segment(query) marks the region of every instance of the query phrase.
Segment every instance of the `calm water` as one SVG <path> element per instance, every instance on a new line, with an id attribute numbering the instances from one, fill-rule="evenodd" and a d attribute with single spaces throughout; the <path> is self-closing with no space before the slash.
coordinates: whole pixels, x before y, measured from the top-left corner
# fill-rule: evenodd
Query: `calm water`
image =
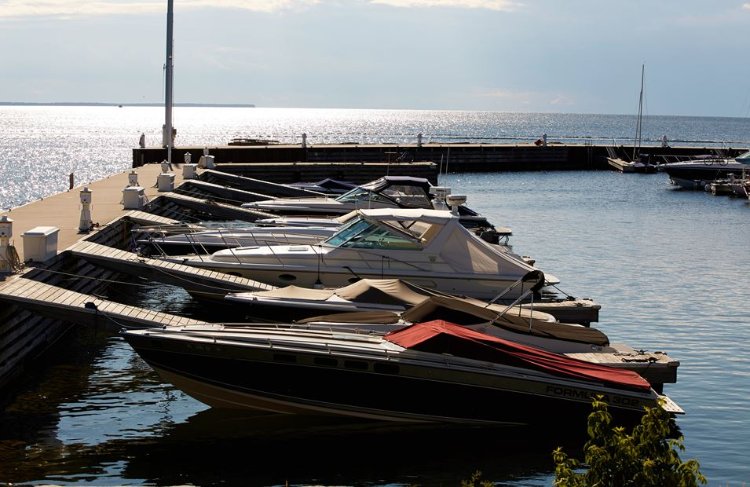
<path id="1" fill-rule="evenodd" d="M 164 383 L 118 338 L 104 329 L 79 329 L 60 344 L 51 364 L 36 371 L 0 415 L 0 482 L 112 485 L 175 484 L 312 485 L 457 485 L 477 469 L 500 486 L 551 485 L 552 478 L 551 449 L 562 444 L 572 451 L 579 443 L 565 431 L 511 432 L 490 429 L 410 428 L 281 417 L 256 417 L 212 411 Z M 515 250 L 535 257 L 540 268 L 561 278 L 561 289 L 574 295 L 594 298 L 604 306 L 598 326 L 614 341 L 652 350 L 665 350 L 681 361 L 677 383 L 665 389 L 688 413 L 677 420 L 686 438 L 683 459 L 697 458 L 711 485 L 740 486 L 750 483 L 747 451 L 750 446 L 750 365 L 747 261 L 750 256 L 750 206 L 747 201 L 673 190 L 665 175 L 624 175 L 611 172 L 562 172 L 558 173 L 456 174 L 442 176 L 440 183 L 468 195 L 468 204 L 497 224 L 512 226 Z M 239 135 L 292 140 L 303 131 L 325 140 L 412 140 L 416 134 L 463 139 L 534 137 L 545 131 L 553 138 L 627 138 L 633 117 L 417 112 L 286 110 L 178 109 L 178 135 L 187 144 L 217 144 Z M 70 169 L 93 178 L 129 167 L 130 151 L 142 129 L 160 125 L 161 110 L 122 108 L 0 108 L 3 131 L 1 173 L 13 183 L 2 187 L 0 207 L 16 205 L 53 192 L 58 179 L 63 190 Z M 699 119 L 663 117 L 664 126 L 653 132 L 654 140 L 662 133 L 689 141 L 745 141 L 750 125 L 746 119 Z M 206 314 L 180 290 L 156 284 L 148 287 L 122 284 L 110 290 L 111 298 L 177 313 Z"/>

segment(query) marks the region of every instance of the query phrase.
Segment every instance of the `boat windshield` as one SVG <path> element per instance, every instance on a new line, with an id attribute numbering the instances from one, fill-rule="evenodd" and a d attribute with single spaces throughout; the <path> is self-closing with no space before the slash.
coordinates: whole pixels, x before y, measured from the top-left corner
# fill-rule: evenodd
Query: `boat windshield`
<path id="1" fill-rule="evenodd" d="M 750 151 L 749 151 L 739 155 L 734 159 L 738 162 L 745 164 L 750 164 Z"/>
<path id="2" fill-rule="evenodd" d="M 344 226 L 335 234 L 325 241 L 326 244 L 334 247 L 349 248 L 357 248 L 403 250 L 417 250 L 421 249 L 421 245 L 418 239 L 389 228 L 360 218 Z"/>
<path id="3" fill-rule="evenodd" d="M 357 187 L 334 199 L 337 201 L 344 203 L 353 203 L 367 201 L 386 203 L 392 204 L 393 202 L 379 194 L 361 187 Z"/>
<path id="4" fill-rule="evenodd" d="M 429 196 L 422 187 L 410 185 L 403 185 L 397 184 L 386 187 L 379 192 L 360 187 L 355 188 L 335 199 L 343 203 L 352 203 L 368 201 L 393 204 L 395 201 L 400 207 L 409 208 L 432 208 Z"/>

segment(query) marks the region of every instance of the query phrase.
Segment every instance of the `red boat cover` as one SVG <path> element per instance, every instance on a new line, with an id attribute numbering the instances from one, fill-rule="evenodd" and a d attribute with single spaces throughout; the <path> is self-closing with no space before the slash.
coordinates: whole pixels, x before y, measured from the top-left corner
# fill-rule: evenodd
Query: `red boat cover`
<path id="1" fill-rule="evenodd" d="M 638 374 L 632 371 L 591 363 L 485 334 L 442 320 L 419 323 L 386 334 L 385 339 L 405 348 L 434 353 L 446 353 L 461 357 L 534 369 L 561 376 L 579 379 L 600 381 L 612 386 L 644 390 L 650 390 L 650 384 Z"/>

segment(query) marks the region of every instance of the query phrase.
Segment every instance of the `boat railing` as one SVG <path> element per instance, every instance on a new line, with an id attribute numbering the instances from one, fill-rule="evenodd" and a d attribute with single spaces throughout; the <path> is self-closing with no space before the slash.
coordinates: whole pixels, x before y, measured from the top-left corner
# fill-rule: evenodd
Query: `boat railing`
<path id="1" fill-rule="evenodd" d="M 533 307 L 535 294 L 545 285 L 545 277 L 542 271 L 538 270 L 534 270 L 529 272 L 520 279 L 509 286 L 486 304 L 484 308 L 487 308 L 520 285 L 521 289 L 519 296 L 498 313 L 494 319 L 493 323 L 497 321 L 504 316 L 507 312 L 515 307 L 521 312 L 521 308 L 519 304 L 525 301 L 530 297 L 529 330 L 530 332 L 533 322 Z M 528 289 L 523 288 L 528 283 L 532 283 Z"/>

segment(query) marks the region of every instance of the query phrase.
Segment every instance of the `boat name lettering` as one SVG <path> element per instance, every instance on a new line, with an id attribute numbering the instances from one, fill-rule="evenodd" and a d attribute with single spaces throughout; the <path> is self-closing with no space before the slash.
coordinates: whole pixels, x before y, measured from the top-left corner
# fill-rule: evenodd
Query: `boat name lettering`
<path id="1" fill-rule="evenodd" d="M 616 395 L 612 396 L 604 394 L 593 394 L 588 391 L 560 386 L 548 385 L 546 392 L 558 396 L 592 400 L 596 397 L 601 396 L 603 401 L 609 404 L 614 404 L 629 407 L 638 406 L 641 402 L 636 398 L 628 398 L 630 397 Z"/>

